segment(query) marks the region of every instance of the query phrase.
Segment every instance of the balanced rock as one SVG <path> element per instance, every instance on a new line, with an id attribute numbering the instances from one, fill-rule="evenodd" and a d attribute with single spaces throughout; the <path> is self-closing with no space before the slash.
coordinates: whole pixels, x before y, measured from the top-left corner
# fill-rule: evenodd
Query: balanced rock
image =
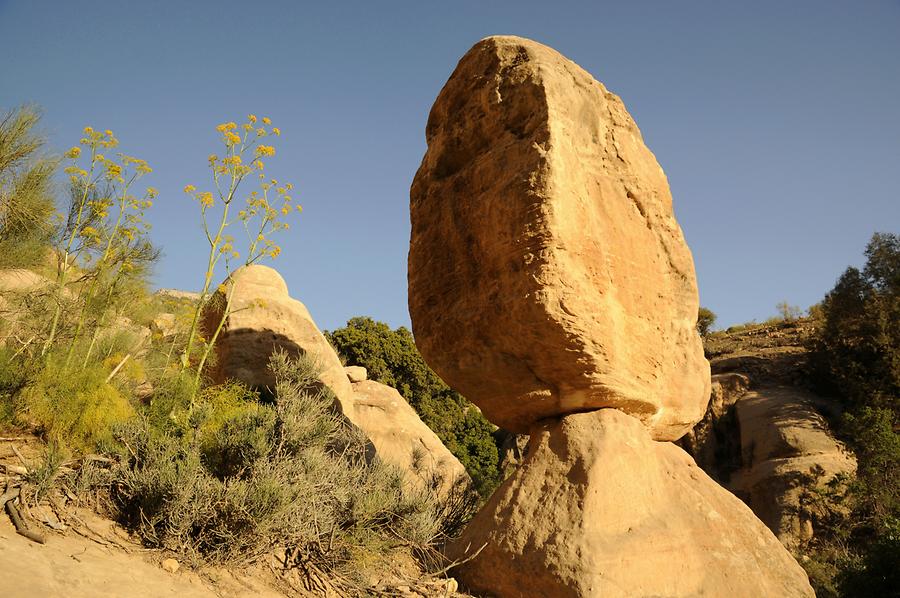
<path id="1" fill-rule="evenodd" d="M 619 409 L 642 420 L 655 439 L 677 439 L 703 416 L 709 393 L 709 370 L 696 329 L 698 294 L 692 257 L 674 215 L 667 179 L 620 99 L 580 67 L 548 47 L 524 38 L 490 37 L 476 44 L 462 59 L 433 105 L 426 129 L 427 152 L 411 187 L 411 241 L 409 257 L 409 307 L 417 346 L 431 367 L 450 385 L 478 405 L 492 422 L 512 432 L 527 432 L 533 422 L 547 417 L 608 407 Z"/>
<path id="2" fill-rule="evenodd" d="M 719 596 L 738 598 L 814 596 L 804 571 L 747 506 L 708 477 L 683 450 L 668 442 L 654 442 L 639 420 L 611 408 L 542 422 L 534 429 L 523 465 L 504 482 L 448 551 L 450 558 L 460 560 L 478 555 L 458 567 L 456 575 L 469 589 L 501 598 L 543 597 L 548 598 L 660 596 L 672 597 Z"/>
<path id="3" fill-rule="evenodd" d="M 289 296 L 286 283 L 277 271 L 267 266 L 252 265 L 243 267 L 234 272 L 220 289 L 204 315 L 203 333 L 210 339 L 221 318 L 226 295 L 231 294 L 231 308 L 216 343 L 216 359 L 208 373 L 215 382 L 222 382 L 228 379 L 236 379 L 252 387 L 274 388 L 275 379 L 268 367 L 272 353 L 284 350 L 289 356 L 306 355 L 317 362 L 321 370 L 319 381 L 333 391 L 344 414 L 352 420 L 353 390 L 337 354 L 319 330 L 304 304 Z"/>
<path id="4" fill-rule="evenodd" d="M 398 467 L 409 474 L 408 479 L 416 481 L 422 486 L 436 488 L 444 494 L 459 481 L 468 481 L 468 476 L 463 466 L 443 444 L 434 432 L 422 421 L 414 410 L 396 389 L 371 380 L 364 380 L 353 384 L 354 398 L 354 422 L 366 435 L 373 445 L 379 458 Z"/>

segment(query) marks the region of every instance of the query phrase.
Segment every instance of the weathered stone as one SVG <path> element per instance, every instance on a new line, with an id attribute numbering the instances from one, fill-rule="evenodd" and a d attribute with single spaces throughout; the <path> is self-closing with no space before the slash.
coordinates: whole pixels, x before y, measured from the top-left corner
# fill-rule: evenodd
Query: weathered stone
<path id="1" fill-rule="evenodd" d="M 417 480 L 427 487 L 434 481 L 441 492 L 445 492 L 459 481 L 469 479 L 463 466 L 451 452 L 445 447 L 437 436 L 422 420 L 396 389 L 374 381 L 365 380 L 353 384 L 354 398 L 354 422 L 366 435 L 374 446 L 376 455 L 385 462 L 395 465 L 409 474 L 408 479 Z"/>
<path id="2" fill-rule="evenodd" d="M 677 439 L 703 416 L 709 393 L 709 370 L 696 329 L 698 296 L 692 257 L 674 216 L 667 179 L 620 99 L 580 67 L 546 46 L 517 37 L 490 37 L 476 44 L 462 59 L 433 105 L 426 131 L 428 149 L 411 188 L 411 241 L 409 257 L 409 306 L 417 346 L 431 367 L 450 385 L 478 405 L 491 421 L 513 432 L 526 432 L 534 421 L 558 415 L 613 406 L 642 420 L 656 439 Z"/>
<path id="3" fill-rule="evenodd" d="M 732 470 L 740 466 L 740 436 L 736 427 L 736 418 L 733 406 L 748 390 L 750 383 L 748 377 L 740 373 L 726 373 L 712 375 L 710 400 L 704 417 L 684 436 L 678 442 L 695 460 L 698 465 L 718 481 L 722 482 Z"/>
<path id="4" fill-rule="evenodd" d="M 172 336 L 178 332 L 176 325 L 176 318 L 175 314 L 169 313 L 160 313 L 151 321 L 151 330 L 158 333 L 164 337 Z"/>
<path id="5" fill-rule="evenodd" d="M 804 571 L 747 506 L 708 477 L 683 450 L 668 442 L 654 442 L 638 420 L 611 408 L 542 422 L 534 428 L 524 464 L 500 487 L 448 551 L 451 558 L 462 559 L 484 547 L 476 557 L 458 567 L 455 574 L 469 589 L 501 598 L 543 597 L 547 598 L 661 596 L 673 597 L 718 596 L 738 598 L 814 596 Z"/>
<path id="6" fill-rule="evenodd" d="M 345 366 L 344 370 L 348 378 L 351 383 L 361 382 L 367 380 L 367 371 L 365 367 L 359 366 Z"/>
<path id="7" fill-rule="evenodd" d="M 813 406 L 813 397 L 794 387 L 769 387 L 748 393 L 735 404 L 742 451 L 742 467 L 731 475 L 727 487 L 744 500 L 787 547 L 797 547 L 814 535 L 812 517 L 804 508 L 804 495 L 825 484 L 839 474 L 854 476 L 857 463 L 853 455 L 833 437 L 825 420 Z"/>
<path id="8" fill-rule="evenodd" d="M 208 372 L 213 381 L 222 382 L 229 378 L 238 380 L 252 387 L 274 387 L 274 377 L 268 366 L 271 355 L 280 349 L 292 356 L 307 355 L 316 360 L 321 369 L 320 381 L 334 392 L 344 414 L 353 419 L 353 390 L 338 356 L 317 327 L 306 307 L 299 301 L 290 297 L 286 283 L 277 271 L 267 266 L 253 265 L 237 269 L 222 287 L 218 297 L 204 315 L 204 334 L 210 339 L 221 318 L 225 293 L 232 293 L 231 309 L 216 344 L 217 358 Z"/>

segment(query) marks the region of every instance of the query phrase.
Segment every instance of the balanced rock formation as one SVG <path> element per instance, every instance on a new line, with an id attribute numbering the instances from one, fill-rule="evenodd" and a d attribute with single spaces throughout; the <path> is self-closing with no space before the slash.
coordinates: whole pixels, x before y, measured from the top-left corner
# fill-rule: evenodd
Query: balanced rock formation
<path id="1" fill-rule="evenodd" d="M 461 563 L 455 573 L 470 589 L 499 598 L 625 596 L 813 596 L 804 571 L 748 507 L 709 478 L 683 450 L 672 444 L 704 416 L 710 392 L 710 372 L 696 328 L 698 297 L 692 258 L 674 216 L 666 178 L 619 98 L 575 64 L 544 45 L 516 37 L 490 37 L 476 44 L 462 59 L 435 102 L 426 131 L 428 149 L 411 188 L 411 241 L 409 257 L 409 304 L 416 343 L 429 365 L 451 386 L 480 407 L 487 418 L 510 433 L 530 433 L 526 457 L 446 552 Z"/>
<path id="2" fill-rule="evenodd" d="M 727 487 L 744 500 L 787 547 L 797 547 L 814 536 L 812 517 L 804 510 L 804 495 L 832 480 L 837 475 L 853 476 L 856 471 L 856 461 L 853 455 L 833 437 L 825 420 L 813 406 L 813 397 L 794 387 L 769 387 L 749 392 L 735 403 L 735 407 L 741 445 L 741 467 L 730 475 Z"/>
<path id="3" fill-rule="evenodd" d="M 253 387 L 274 388 L 275 379 L 268 367 L 272 353 L 281 350 L 292 356 L 307 355 L 318 363 L 321 370 L 320 381 L 334 393 L 345 416 L 353 419 L 353 390 L 337 354 L 319 330 L 304 304 L 289 296 L 286 283 L 277 271 L 267 266 L 253 265 L 243 267 L 234 272 L 220 289 L 217 296 L 205 311 L 203 330 L 209 339 L 221 320 L 226 295 L 231 293 L 231 307 L 216 344 L 216 359 L 208 374 L 217 383 L 233 378 Z"/>
<path id="4" fill-rule="evenodd" d="M 524 38 L 490 37 L 476 44 L 461 60 L 433 106 L 426 129 L 428 149 L 411 187 L 411 242 L 409 256 L 409 307 L 417 346 L 431 367 L 451 386 L 480 407 L 487 418 L 508 431 L 523 432 L 543 418 L 608 407 L 617 408 L 642 420 L 656 440 L 676 440 L 703 416 L 709 393 L 709 370 L 696 329 L 698 294 L 692 257 L 674 215 L 667 179 L 620 99 L 580 67 L 548 47 Z"/>
<path id="5" fill-rule="evenodd" d="M 445 447 L 437 436 L 421 419 L 396 389 L 371 380 L 364 380 L 353 384 L 354 396 L 354 421 L 365 433 L 375 448 L 376 454 L 384 461 L 391 463 L 412 474 L 410 479 L 417 480 L 423 487 L 434 487 L 443 494 L 460 481 L 469 479 L 464 467 L 452 453 Z"/>
<path id="6" fill-rule="evenodd" d="M 814 596 L 804 571 L 744 503 L 709 478 L 682 449 L 669 442 L 654 442 L 640 421 L 612 408 L 545 421 L 534 429 L 523 465 L 505 481 L 449 550 L 449 557 L 462 560 L 478 554 L 455 573 L 468 588 L 502 598 L 558 598 L 658 596 L 723 596 L 738 598 Z"/>

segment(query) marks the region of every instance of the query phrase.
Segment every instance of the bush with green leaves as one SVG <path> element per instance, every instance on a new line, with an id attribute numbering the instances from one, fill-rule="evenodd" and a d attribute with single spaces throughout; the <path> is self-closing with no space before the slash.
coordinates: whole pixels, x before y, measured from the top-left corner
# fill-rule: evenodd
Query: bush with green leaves
<path id="1" fill-rule="evenodd" d="M 704 337 L 708 335 L 718 316 L 710 309 L 701 306 L 698 311 L 697 328 L 700 335 Z"/>
<path id="2" fill-rule="evenodd" d="M 821 391 L 839 397 L 846 410 L 838 430 L 855 452 L 858 463 L 857 476 L 834 501 L 841 506 L 839 516 L 823 517 L 813 546 L 814 584 L 822 596 L 897 596 L 900 585 L 900 485 L 900 235 L 875 233 L 864 251 L 867 259 L 864 269 L 848 268 L 816 311 L 817 332 L 811 342 L 811 366 Z"/>
<path id="3" fill-rule="evenodd" d="M 334 410 L 334 394 L 317 384 L 314 368 L 307 360 L 290 361 L 282 353 L 272 360 L 277 381 L 274 404 L 260 403 L 252 392 L 232 384 L 199 392 L 186 418 L 174 417 L 168 429 L 161 430 L 142 418 L 118 428 L 117 435 L 123 447 L 123 461 L 105 479 L 122 520 L 137 530 L 148 545 L 167 548 L 202 560 L 225 563 L 254 561 L 286 546 L 289 553 L 349 578 L 362 566 L 388 557 L 398 540 L 417 546 L 427 546 L 444 532 L 443 524 L 450 519 L 434 494 L 408 485 L 400 471 L 377 460 L 366 461 L 366 438 Z"/>
<path id="4" fill-rule="evenodd" d="M 23 106 L 0 116 L 0 268 L 21 267 L 31 267 L 43 261 L 55 228 L 53 221 L 54 205 L 52 181 L 57 162 L 43 154 L 44 141 L 37 129 L 40 118 L 39 112 L 31 106 Z"/>
<path id="5" fill-rule="evenodd" d="M 416 348 L 411 332 L 403 326 L 393 330 L 386 324 L 367 317 L 354 317 L 344 327 L 324 334 L 348 364 L 366 367 L 369 378 L 397 389 L 416 411 L 426 425 L 434 431 L 446 446 L 464 465 L 482 496 L 488 496 L 499 483 L 501 475 L 498 466 L 498 449 L 493 436 L 494 428 L 479 410 L 461 395 L 448 387 L 428 366 Z"/>

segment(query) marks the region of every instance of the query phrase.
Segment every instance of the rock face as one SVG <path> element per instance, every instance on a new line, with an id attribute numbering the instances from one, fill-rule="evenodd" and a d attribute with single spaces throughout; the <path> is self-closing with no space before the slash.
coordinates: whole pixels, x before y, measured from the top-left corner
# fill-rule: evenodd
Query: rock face
<path id="1" fill-rule="evenodd" d="M 814 531 L 811 519 L 803 507 L 803 495 L 817 486 L 823 485 L 838 474 L 855 475 L 856 459 L 830 434 L 828 424 L 812 405 L 812 397 L 795 388 L 785 387 L 771 387 L 748 393 L 735 404 L 742 451 L 742 467 L 731 475 L 728 487 L 746 502 L 786 546 L 795 547 L 812 538 Z"/>
<path id="2" fill-rule="evenodd" d="M 365 367 L 359 366 L 345 366 L 344 370 L 348 378 L 351 383 L 360 382 L 367 380 L 367 371 Z"/>
<path id="3" fill-rule="evenodd" d="M 430 366 L 450 385 L 478 405 L 492 422 L 512 432 L 525 432 L 539 419 L 607 407 L 617 408 L 642 420 L 655 439 L 672 440 L 686 433 L 703 415 L 709 394 L 709 370 L 696 329 L 698 296 L 692 257 L 674 217 L 667 179 L 620 99 L 580 67 L 546 46 L 517 37 L 490 37 L 476 44 L 462 59 L 434 104 L 426 130 L 428 149 L 411 188 L 411 243 L 409 257 L 409 307 L 417 345 Z"/>
<path id="4" fill-rule="evenodd" d="M 231 310 L 216 344 L 217 359 L 208 373 L 214 381 L 221 382 L 229 378 L 236 379 L 252 387 L 274 387 L 274 379 L 268 368 L 269 360 L 274 351 L 283 350 L 293 356 L 301 354 L 309 355 L 316 359 L 322 370 L 319 380 L 334 392 L 344 414 L 353 419 L 353 390 L 338 356 L 319 330 L 305 306 L 299 301 L 290 297 L 284 280 L 276 270 L 261 264 L 238 269 L 224 285 L 226 292 L 233 292 Z M 219 299 L 204 315 L 204 334 L 209 338 L 220 320 L 224 298 L 221 293 Z"/>
<path id="5" fill-rule="evenodd" d="M 689 432 L 679 440 L 679 444 L 692 455 L 699 466 L 719 481 L 726 479 L 729 472 L 740 463 L 740 436 L 735 431 L 736 417 L 732 408 L 735 404 L 748 390 L 750 382 L 748 377 L 738 372 L 712 375 L 710 400 L 704 418 Z"/>
<path id="6" fill-rule="evenodd" d="M 746 505 L 711 480 L 683 450 L 668 442 L 654 442 L 638 420 L 610 408 L 544 422 L 534 429 L 524 464 L 499 488 L 450 550 L 450 558 L 463 558 L 484 546 L 479 555 L 458 570 L 457 575 L 470 588 L 502 598 L 546 597 L 721 596 L 736 598 L 814 596 L 804 571 Z"/>
<path id="7" fill-rule="evenodd" d="M 413 409 L 396 389 L 374 381 L 366 380 L 353 383 L 354 399 L 354 423 L 362 429 L 374 446 L 377 454 L 380 458 L 413 474 L 414 478 L 426 486 L 435 481 L 439 490 L 446 491 L 459 480 L 468 480 L 468 476 L 463 466 L 443 444 L 433 431 L 425 425 Z"/>
<path id="8" fill-rule="evenodd" d="M 281 349 L 292 355 L 305 354 L 315 356 L 322 370 L 320 381 L 334 392 L 343 415 L 361 430 L 371 444 L 371 456 L 376 456 L 410 474 L 407 479 L 416 484 L 430 481 L 432 473 L 442 475 L 443 482 L 438 489 L 447 491 L 457 479 L 469 479 L 463 467 L 395 389 L 373 381 L 366 381 L 366 368 L 344 368 L 334 350 L 323 336 L 303 304 L 289 296 L 285 281 L 273 268 L 256 265 L 237 270 L 225 284 L 226 293 L 234 286 L 231 311 L 216 344 L 217 356 L 211 375 L 216 382 L 234 378 L 254 387 L 274 387 L 274 379 L 267 366 L 273 351 Z M 209 309 L 205 315 L 204 330 L 208 337 L 221 318 L 221 310 Z M 352 385 L 350 379 L 360 380 Z"/>

